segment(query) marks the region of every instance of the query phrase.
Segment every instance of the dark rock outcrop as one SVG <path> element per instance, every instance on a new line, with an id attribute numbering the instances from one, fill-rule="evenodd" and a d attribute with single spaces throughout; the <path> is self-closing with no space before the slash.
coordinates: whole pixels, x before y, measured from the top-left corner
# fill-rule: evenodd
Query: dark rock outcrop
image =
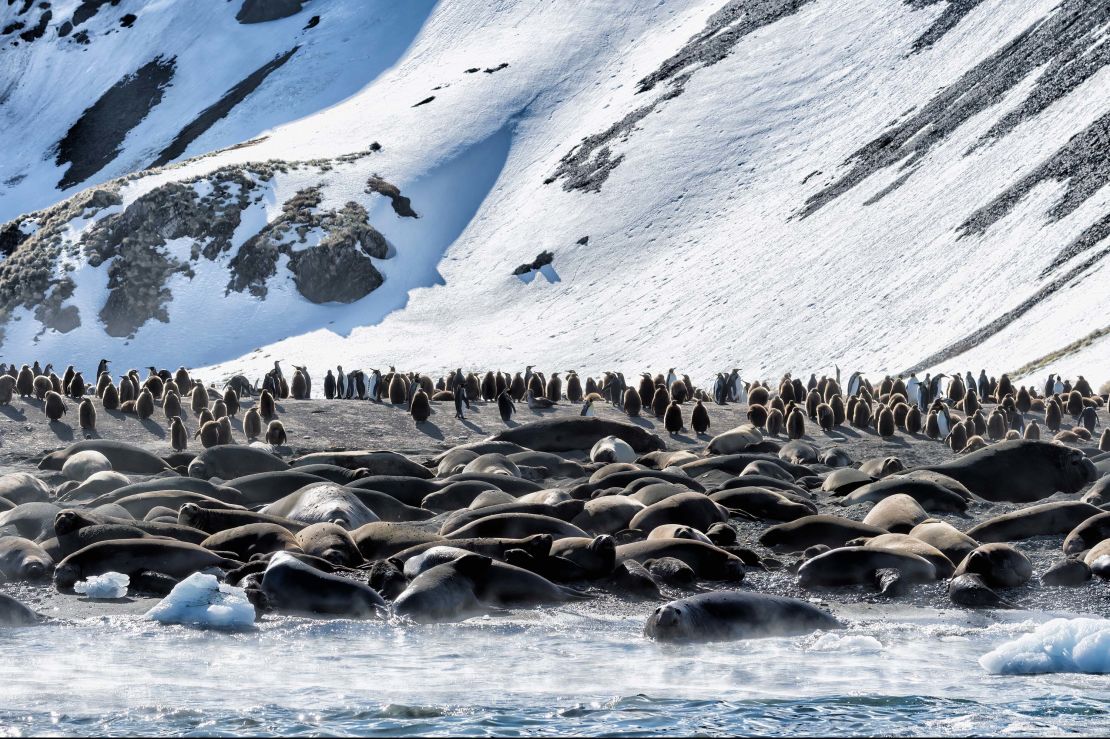
<path id="1" fill-rule="evenodd" d="M 302 8 L 302 0 L 244 0 L 236 16 L 236 20 L 242 24 L 248 24 L 259 23 L 282 19 L 297 14 Z"/>

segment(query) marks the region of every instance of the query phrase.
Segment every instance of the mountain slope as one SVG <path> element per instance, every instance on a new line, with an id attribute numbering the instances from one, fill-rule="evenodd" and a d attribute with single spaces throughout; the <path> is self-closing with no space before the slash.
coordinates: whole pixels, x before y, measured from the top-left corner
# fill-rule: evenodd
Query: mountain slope
<path id="1" fill-rule="evenodd" d="M 181 25 L 137 49 L 93 85 L 48 36 L 16 48 L 28 69 L 65 62 L 94 98 L 64 105 L 12 76 L 0 115 L 28 129 L 45 115 L 51 121 L 19 160 L 28 176 L 0 194 L 0 204 L 15 220 L 4 228 L 0 286 L 4 354 L 62 360 L 111 356 L 120 363 L 213 365 L 212 374 L 258 373 L 278 357 L 309 366 L 511 367 L 527 363 L 589 370 L 680 365 L 701 381 L 723 367 L 741 366 L 749 376 L 828 367 L 888 372 L 942 368 L 1110 373 L 1108 168 L 1101 153 L 1110 122 L 1109 1 L 1006 0 L 689 0 L 663 3 L 477 2 L 383 4 L 314 0 L 289 18 L 245 26 L 234 21 L 238 2 L 185 12 L 176 4 L 124 2 L 109 9 L 147 18 L 176 7 Z M 94 187 L 49 211 L 17 216 L 79 188 L 56 189 L 64 167 L 39 160 L 121 72 L 173 57 L 174 77 L 110 162 L 81 182 Z M 219 82 L 176 86 L 207 54 L 191 55 L 200 29 L 247 49 L 219 65 Z M 242 96 L 228 92 L 267 64 L 275 66 Z M 181 147 L 182 135 L 197 118 L 215 122 Z M 543 270 L 512 274 L 544 252 L 553 255 Z M 142 173 L 161 156 L 169 165 Z"/>

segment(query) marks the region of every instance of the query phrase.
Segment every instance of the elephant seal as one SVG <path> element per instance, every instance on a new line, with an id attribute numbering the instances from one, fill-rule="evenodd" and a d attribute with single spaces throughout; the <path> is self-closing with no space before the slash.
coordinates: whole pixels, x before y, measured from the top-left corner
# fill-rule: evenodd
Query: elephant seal
<path id="1" fill-rule="evenodd" d="M 616 565 L 616 545 L 612 537 L 607 535 L 600 535 L 591 539 L 570 537 L 557 540 L 553 542 L 550 553 L 552 557 L 561 557 L 578 565 L 589 579 L 597 579 L 611 575 Z"/>
<path id="2" fill-rule="evenodd" d="M 206 508 L 231 509 L 243 509 L 239 506 L 235 506 L 201 494 L 178 491 L 157 491 L 137 494 L 118 499 L 113 505 L 119 506 L 128 512 L 133 518 L 142 519 L 153 509 L 159 507 L 166 507 L 174 510 L 175 515 L 180 506 L 186 503 L 190 503 Z"/>
<path id="3" fill-rule="evenodd" d="M 1105 539 L 1110 538 L 1110 511 L 1104 512 L 1100 510 L 1100 512 L 1086 519 L 1072 529 L 1065 538 L 1063 545 L 1063 550 L 1066 555 L 1076 555 L 1096 545 Z M 0 514 L 1 521 L 4 514 Z"/>
<path id="4" fill-rule="evenodd" d="M 1080 559 L 1068 558 L 1054 564 L 1041 576 L 1040 580 L 1044 585 L 1073 587 L 1082 585 L 1092 578 L 1092 572 L 1090 566 Z"/>
<path id="5" fill-rule="evenodd" d="M 33 542 L 19 537 L 6 536 L 0 538 L 0 582 L 38 580 L 49 575 L 54 565 L 52 557 L 41 547 Z"/>
<path id="6" fill-rule="evenodd" d="M 698 541 L 708 544 L 715 544 L 707 534 L 691 526 L 680 524 L 666 524 L 652 528 L 645 538 L 648 539 L 686 539 Z"/>
<path id="7" fill-rule="evenodd" d="M 973 539 L 946 522 L 934 519 L 929 519 L 915 526 L 908 534 L 938 549 L 953 563 L 962 562 L 967 554 L 979 546 L 979 542 Z"/>
<path id="8" fill-rule="evenodd" d="M 124 442 L 100 439 L 78 441 L 62 450 L 49 453 L 37 465 L 40 470 L 62 471 L 65 461 L 74 455 L 84 451 L 93 451 L 98 452 L 108 459 L 115 471 L 127 474 L 158 474 L 171 469 L 160 457 L 137 446 Z"/>
<path id="9" fill-rule="evenodd" d="M 932 563 L 920 556 L 901 551 L 861 546 L 844 546 L 830 550 L 805 561 L 798 571 L 800 586 L 805 588 L 821 586 L 826 587 L 873 583 L 879 570 L 896 570 L 900 575 L 901 582 L 908 584 L 928 582 L 935 580 L 937 576 L 936 570 Z"/>
<path id="10" fill-rule="evenodd" d="M 743 561 L 738 557 L 720 548 L 698 541 L 682 539 L 650 539 L 618 546 L 616 554 L 618 562 L 633 560 L 642 564 L 648 560 L 670 557 L 683 561 L 695 571 L 699 578 L 737 582 L 742 580 L 744 576 Z"/>
<path id="11" fill-rule="evenodd" d="M 848 545 L 861 545 L 868 548 L 877 548 L 917 555 L 929 561 L 934 567 L 937 579 L 948 579 L 955 570 L 955 566 L 947 556 L 931 545 L 907 534 L 897 533 L 889 533 L 865 540 L 851 540 Z"/>
<path id="12" fill-rule="evenodd" d="M 151 536 L 169 538 L 197 545 L 207 537 L 207 533 L 201 530 L 178 524 L 169 524 L 107 515 L 97 511 L 66 509 L 58 512 L 53 520 L 53 530 L 58 537 L 69 535 L 90 526 L 121 526 L 140 530 Z"/>
<path id="13" fill-rule="evenodd" d="M 355 567 L 362 564 L 364 560 L 359 548 L 348 531 L 330 522 L 323 522 L 310 525 L 296 534 L 295 540 L 305 554 L 321 558 L 337 565 Z"/>
<path id="14" fill-rule="evenodd" d="M 350 532 L 351 537 L 363 558 L 368 561 L 385 559 L 409 548 L 421 544 L 442 542 L 443 538 L 437 533 L 406 523 L 384 522 L 380 521 L 368 523 Z"/>
<path id="15" fill-rule="evenodd" d="M 631 463 L 637 461 L 637 455 L 629 443 L 618 437 L 610 435 L 600 439 L 590 448 L 589 459 L 594 462 L 613 463 Z"/>
<path id="16" fill-rule="evenodd" d="M 65 489 L 59 488 L 58 501 L 82 501 L 88 503 L 99 500 L 117 490 L 126 487 L 131 484 L 128 477 L 115 471 L 101 471 L 92 474 L 79 484 L 71 483 L 65 485 L 74 485 Z"/>
<path id="17" fill-rule="evenodd" d="M 196 493 L 234 505 L 247 505 L 241 493 L 236 489 L 223 485 L 216 485 L 207 480 L 176 475 L 172 477 L 156 477 L 142 482 L 132 483 L 95 499 L 90 505 L 97 505 L 114 502 L 121 498 L 142 493 L 172 490 Z"/>
<path id="18" fill-rule="evenodd" d="M 1099 506 L 1104 506 L 1110 503 L 1110 475 L 1102 475 L 1084 495 L 1081 499 L 1084 502 Z M 0 497 L 5 494 L 0 490 Z"/>
<path id="19" fill-rule="evenodd" d="M 707 447 L 709 453 L 715 455 L 725 455 L 741 453 L 759 445 L 764 441 L 762 434 L 754 424 L 747 423 L 717 435 L 711 439 Z"/>
<path id="20" fill-rule="evenodd" d="M 678 467 L 699 460 L 699 456 L 689 451 L 676 451 L 672 452 L 656 451 L 638 456 L 635 461 L 638 464 L 653 470 L 662 470 L 671 467 Z"/>
<path id="21" fill-rule="evenodd" d="M 522 499 L 517 499 L 508 503 L 500 503 L 473 509 L 461 509 L 448 514 L 441 522 L 438 533 L 445 535 L 477 520 L 500 514 L 532 514 L 551 517 L 564 521 L 570 521 L 584 509 L 584 501 L 559 501 L 555 503 L 539 502 L 529 502 Z"/>
<path id="22" fill-rule="evenodd" d="M 971 573 L 966 573 L 952 578 L 948 585 L 948 594 L 953 603 L 961 606 L 975 608 L 1016 608 L 1017 606 L 1003 598 L 989 586 L 979 574 Z"/>
<path id="23" fill-rule="evenodd" d="M 381 519 L 367 507 L 351 489 L 328 482 L 321 482 L 312 484 L 259 509 L 261 513 L 311 524 L 321 522 L 331 522 L 350 530 Z"/>
<path id="24" fill-rule="evenodd" d="M 873 477 L 851 467 L 843 467 L 835 470 L 827 475 L 823 481 L 821 489 L 835 496 L 844 496 L 861 487 L 876 481 Z"/>
<path id="25" fill-rule="evenodd" d="M 739 511 L 757 518 L 778 521 L 793 521 L 808 515 L 814 515 L 818 513 L 817 507 L 809 501 L 790 494 L 784 491 L 779 491 L 758 487 L 743 487 L 723 490 L 709 494 L 711 499 L 732 511 Z"/>
<path id="26" fill-rule="evenodd" d="M 69 456 L 62 465 L 62 473 L 67 479 L 79 482 L 83 482 L 94 473 L 112 471 L 112 464 L 106 456 L 96 450 L 85 450 Z"/>
<path id="27" fill-rule="evenodd" d="M 28 608 L 17 600 L 6 594 L 0 592 L 0 627 L 19 627 L 35 625 L 42 621 L 43 617 Z"/>
<path id="28" fill-rule="evenodd" d="M 270 504 L 311 484 L 325 482 L 332 484 L 344 484 L 333 482 L 324 477 L 294 469 L 283 470 L 250 474 L 227 481 L 225 485 L 239 491 L 244 505 L 253 506 Z"/>
<path id="29" fill-rule="evenodd" d="M 147 538 L 155 536 L 134 526 L 107 523 L 84 526 L 70 533 L 60 534 L 53 538 L 43 541 L 41 545 L 54 562 L 60 561 L 70 554 L 96 542 L 120 539 Z"/>
<path id="30" fill-rule="evenodd" d="M 928 519 L 929 515 L 913 497 L 900 493 L 879 500 L 863 519 L 863 523 L 881 528 L 895 534 L 907 534 L 918 524 Z"/>
<path id="31" fill-rule="evenodd" d="M 507 455 L 505 455 L 507 459 L 517 465 L 526 476 L 533 473 L 540 473 L 543 477 L 570 478 L 575 479 L 587 476 L 587 471 L 580 463 L 568 460 L 559 455 L 547 452 L 531 451 L 526 451 Z"/>
<path id="32" fill-rule="evenodd" d="M 969 553 L 957 567 L 953 577 L 958 577 L 966 573 L 977 574 L 991 587 L 1017 587 L 1032 578 L 1032 564 L 1026 555 L 1011 545 L 1002 543 L 989 543 L 982 545 Z"/>
<path id="33" fill-rule="evenodd" d="M 897 457 L 883 457 L 881 458 L 873 458 L 863 461 L 859 467 L 859 471 L 875 478 L 883 478 L 888 476 L 906 470 L 905 464 Z"/>
<path id="34" fill-rule="evenodd" d="M 54 533 L 53 523 L 55 517 L 61 509 L 52 503 L 42 502 L 31 502 L 20 504 L 9 510 L 0 512 L 0 536 L 17 536 L 34 541 L 40 541 L 52 537 Z"/>
<path id="35" fill-rule="evenodd" d="M 213 534 L 201 542 L 200 546 L 215 552 L 233 552 L 237 558 L 245 562 L 257 554 L 270 554 L 277 551 L 301 551 L 296 538 L 286 529 L 273 523 L 252 523 L 224 530 Z"/>
<path id="36" fill-rule="evenodd" d="M 368 471 L 369 476 L 381 475 L 415 477 L 415 478 L 428 479 L 433 477 L 432 471 L 400 454 L 392 451 L 346 451 L 344 452 L 317 452 L 304 455 L 292 461 L 294 468 L 317 464 L 326 464 L 353 469 L 364 469 Z"/>
<path id="37" fill-rule="evenodd" d="M 481 493 L 471 501 L 467 508 L 473 510 L 499 505 L 510 504 L 514 503 L 518 500 L 513 496 L 500 490 L 488 490 Z"/>
<path id="38" fill-rule="evenodd" d="M 507 456 L 513 454 L 530 451 L 525 447 L 515 443 L 500 441 L 486 440 L 461 444 L 450 448 L 431 458 L 428 464 L 431 468 L 439 466 L 447 456 L 459 450 L 471 451 L 475 456 L 488 453 L 499 453 Z"/>
<path id="39" fill-rule="evenodd" d="M 493 610 L 478 599 L 474 585 L 476 579 L 484 576 L 493 565 L 492 558 L 476 554 L 469 554 L 431 568 L 418 575 L 394 601 L 394 612 L 399 616 L 408 618 L 419 623 L 432 623 L 458 621 Z"/>
<path id="40" fill-rule="evenodd" d="M 635 515 L 646 507 L 642 502 L 623 495 L 608 495 L 586 501 L 582 511 L 570 522 L 587 532 L 599 534 L 614 534 L 629 527 L 629 523 Z"/>
<path id="41" fill-rule="evenodd" d="M 955 479 L 979 497 L 992 502 L 1036 502 L 1057 492 L 1074 493 L 1097 478 L 1097 471 L 1093 462 L 1084 455 L 1082 451 L 1051 442 L 1020 439 L 1000 442 L 952 461 L 937 465 L 922 466 L 916 469 L 935 471 Z"/>
<path id="42" fill-rule="evenodd" d="M 704 532 L 714 523 L 727 521 L 730 515 L 727 508 L 702 493 L 686 492 L 674 495 L 650 505 L 635 515 L 629 523 L 629 527 L 647 532 L 660 525 L 676 523 L 689 526 Z"/>
<path id="43" fill-rule="evenodd" d="M 648 481 L 645 485 L 632 487 L 631 485 L 625 489 L 625 496 L 640 503 L 647 507 L 663 501 L 673 496 L 691 492 L 689 488 L 679 484 L 660 482 L 652 482 Z"/>
<path id="44" fill-rule="evenodd" d="M 483 574 L 472 578 L 475 594 L 481 602 L 499 607 L 516 608 L 565 603 L 586 597 L 582 593 L 552 582 L 542 576 L 523 568 L 504 562 L 494 560 Z"/>
<path id="45" fill-rule="evenodd" d="M 1091 567 L 1093 573 L 1105 579 L 1107 578 L 1103 573 L 1107 572 L 1104 561 L 1100 562 L 1110 554 L 1110 539 L 1106 539 L 1094 546 L 1084 554 L 1083 559 L 1084 563 Z"/>
<path id="46" fill-rule="evenodd" d="M 449 450 L 446 454 L 439 458 L 440 460 L 436 468 L 436 477 L 445 477 L 460 472 L 465 468 L 467 464 L 480 456 L 477 452 L 467 449 L 456 448 Z"/>
<path id="47" fill-rule="evenodd" d="M 261 589 L 269 602 L 276 610 L 283 612 L 338 616 L 357 618 L 373 618 L 385 616 L 388 606 L 379 594 L 366 584 L 320 570 L 298 559 L 286 552 L 277 552 L 270 559 L 261 580 Z"/>
<path id="48" fill-rule="evenodd" d="M 700 594 L 668 603 L 655 609 L 648 619 L 644 629 L 645 636 L 659 641 L 680 642 L 737 640 L 754 638 L 801 635 L 818 630 L 842 629 L 842 624 L 831 615 L 809 603 L 793 598 L 738 591 L 718 591 Z"/>
<path id="49" fill-rule="evenodd" d="M 883 529 L 842 517 L 824 514 L 807 516 L 788 522 L 769 527 L 760 536 L 759 543 L 766 547 L 789 551 L 802 551 L 811 546 L 822 544 L 832 548 L 844 546 L 848 540 L 863 537 L 875 537 L 889 532 Z"/>
<path id="50" fill-rule="evenodd" d="M 911 497 L 926 511 L 935 512 L 964 513 L 968 508 L 968 500 L 935 483 L 922 480 L 907 479 L 899 476 L 889 476 L 876 482 L 863 485 L 839 500 L 840 504 L 846 506 L 867 502 L 876 503 L 892 495 L 901 494 Z"/>
<path id="51" fill-rule="evenodd" d="M 187 503 L 179 507 L 177 520 L 179 525 L 211 534 L 244 525 L 256 523 L 269 523 L 278 525 L 292 533 L 296 533 L 310 524 L 247 510 L 207 508 L 191 503 Z"/>
<path id="52" fill-rule="evenodd" d="M 371 474 L 369 470 L 362 468 L 349 469 L 341 466 L 320 463 L 297 465 L 294 470 L 300 473 L 310 474 L 335 483 L 345 485 L 367 477 Z"/>
<path id="53" fill-rule="evenodd" d="M 509 441 L 536 451 L 556 452 L 591 449 L 599 440 L 608 436 L 615 436 L 628 444 L 639 454 L 666 448 L 662 439 L 637 425 L 593 417 L 578 416 L 567 418 L 548 418 L 506 429 L 491 437 L 489 441 Z"/>
<path id="54" fill-rule="evenodd" d="M 441 530 L 441 534 L 450 539 L 483 538 L 520 538 L 538 534 L 550 534 L 556 538 L 571 537 L 588 537 L 588 534 L 576 526 L 560 519 L 545 515 L 513 512 L 515 513 L 499 513 L 479 518 L 450 531 Z"/>
<path id="55" fill-rule="evenodd" d="M 549 556 L 553 543 L 553 537 L 549 534 L 538 534 L 522 538 L 490 538 L 446 539 L 418 544 L 394 554 L 390 559 L 402 567 L 407 560 L 422 553 L 435 546 L 451 546 L 494 559 L 504 559 L 507 551 L 516 549 L 524 551 L 535 559 L 542 559 Z"/>
<path id="56" fill-rule="evenodd" d="M 696 586 L 697 576 L 693 569 L 683 561 L 673 557 L 662 557 L 644 561 L 643 566 L 656 581 L 667 586 L 682 589 L 689 589 Z"/>
<path id="57" fill-rule="evenodd" d="M 404 576 L 410 580 L 414 579 L 424 572 L 437 566 L 457 560 L 473 553 L 465 549 L 451 546 L 447 544 L 437 544 L 416 555 L 409 558 L 404 562 L 403 571 Z"/>
<path id="58" fill-rule="evenodd" d="M 69 592 L 78 580 L 111 572 L 119 572 L 133 577 L 145 572 L 156 572 L 179 580 L 198 571 L 210 568 L 232 569 L 242 564 L 218 555 L 198 545 L 185 542 L 151 538 L 103 541 L 92 544 L 64 558 L 56 567 L 54 573 L 54 584 L 60 592 Z"/>
<path id="59" fill-rule="evenodd" d="M 229 480 L 257 473 L 287 470 L 289 466 L 286 462 L 266 450 L 252 446 L 230 445 L 220 445 L 204 449 L 188 466 L 189 476 L 201 479 L 219 478 L 223 480 Z"/>
<path id="60" fill-rule="evenodd" d="M 420 507 L 430 511 L 439 512 L 453 511 L 471 505 L 475 499 L 489 491 L 496 491 L 515 500 L 516 496 L 485 483 L 477 481 L 462 481 L 451 483 L 438 490 L 430 493 L 417 502 Z"/>
<path id="61" fill-rule="evenodd" d="M 505 456 L 497 453 L 491 453 L 477 456 L 463 467 L 462 473 L 472 473 L 502 475 L 517 477 L 523 476 L 519 467 Z"/>
<path id="62" fill-rule="evenodd" d="M 30 473 L 22 472 L 15 472 L 0 476 L 0 497 L 10 502 L 14 505 L 31 502 L 48 502 L 52 499 L 50 486 Z"/>
<path id="63" fill-rule="evenodd" d="M 1061 501 L 1035 505 L 992 518 L 969 529 L 967 535 L 983 543 L 1015 541 L 1043 535 L 1061 535 L 1069 533 L 1079 525 L 1094 516 L 1104 512 L 1096 506 L 1076 501 Z"/>
<path id="64" fill-rule="evenodd" d="M 817 448 L 811 444 L 800 440 L 793 440 L 783 445 L 778 452 L 778 456 L 782 459 L 793 464 L 802 465 L 814 464 L 819 462 L 819 452 Z"/>

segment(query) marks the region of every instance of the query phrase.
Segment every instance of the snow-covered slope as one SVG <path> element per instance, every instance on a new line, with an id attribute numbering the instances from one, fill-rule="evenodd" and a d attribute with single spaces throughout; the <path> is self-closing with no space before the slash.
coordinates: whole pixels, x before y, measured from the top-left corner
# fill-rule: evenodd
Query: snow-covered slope
<path id="1" fill-rule="evenodd" d="M 513 368 L 528 364 L 585 370 L 680 366 L 699 381 L 734 365 L 755 376 L 839 366 L 873 372 L 925 369 L 1084 373 L 1098 383 L 1110 376 L 1110 161 L 1104 154 L 1110 135 L 1110 0 L 668 0 L 664 2 L 312 0 L 288 18 L 247 25 L 235 21 L 241 2 L 124 0 L 97 10 L 86 45 L 57 37 L 57 26 L 78 2 L 57 2 L 42 39 L 0 46 L 0 146 L 0 218 L 14 218 L 1 232 L 0 293 L 5 358 L 62 362 L 113 357 L 118 366 L 182 363 L 256 375 L 276 358 L 309 365 Z M 103 142 L 112 125 L 88 125 L 98 136 L 67 136 L 80 121 L 101 121 L 113 84 L 158 59 L 175 61 L 159 97 L 113 148 Z M 84 178 L 74 184 L 58 152 L 69 152 Z M 551 265 L 514 275 L 547 250 Z M 0 11 L 7 26 L 23 0 Z"/>

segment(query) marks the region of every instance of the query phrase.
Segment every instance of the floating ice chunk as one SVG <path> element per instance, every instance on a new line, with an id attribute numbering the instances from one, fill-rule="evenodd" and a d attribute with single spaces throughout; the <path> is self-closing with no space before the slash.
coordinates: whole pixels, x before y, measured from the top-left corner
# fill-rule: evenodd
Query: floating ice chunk
<path id="1" fill-rule="evenodd" d="M 839 635 L 831 632 L 822 635 L 814 642 L 808 651 L 830 652 L 869 653 L 882 651 L 882 644 L 877 638 L 866 635 Z"/>
<path id="2" fill-rule="evenodd" d="M 110 572 L 95 576 L 74 583 L 74 590 L 92 599 L 118 599 L 126 596 L 129 583 L 129 576 L 116 572 Z"/>
<path id="3" fill-rule="evenodd" d="M 979 664 L 989 672 L 996 674 L 1027 674 L 1069 672 L 1092 673 L 1110 673 L 1110 619 L 1079 618 L 1069 619 L 1057 618 L 1039 626 L 1035 631 L 1000 645 L 980 658 Z"/>
<path id="4" fill-rule="evenodd" d="M 255 609 L 247 598 L 244 589 L 220 583 L 214 575 L 195 573 L 177 584 L 167 596 L 147 612 L 146 618 L 168 624 L 183 624 L 225 629 L 239 629 L 251 627 L 255 620 Z"/>

